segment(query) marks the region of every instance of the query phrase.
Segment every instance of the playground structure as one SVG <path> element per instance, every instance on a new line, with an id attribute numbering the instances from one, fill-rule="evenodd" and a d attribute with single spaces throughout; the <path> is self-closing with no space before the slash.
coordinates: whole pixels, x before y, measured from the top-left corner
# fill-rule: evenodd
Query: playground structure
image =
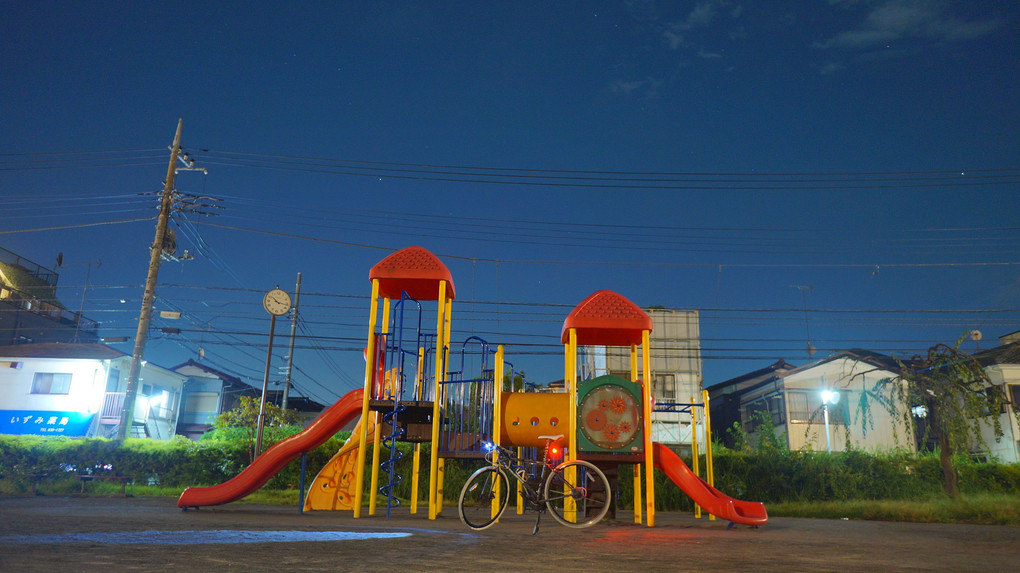
<path id="1" fill-rule="evenodd" d="M 422 247 L 407 247 L 386 257 L 370 269 L 371 291 L 364 388 L 346 394 L 302 432 L 270 447 L 239 475 L 217 486 L 185 489 L 177 503 L 181 508 L 230 503 L 256 490 L 292 460 L 320 445 L 360 414 L 351 438 L 313 479 L 303 506 L 306 510 L 351 510 L 356 518 L 362 515 L 366 478 L 369 484 L 368 513 L 375 515 L 377 497 L 386 499 L 387 516 L 400 502 L 393 493 L 403 478 L 395 467 L 402 456 L 396 442 L 414 443 L 410 492 L 410 513 L 418 512 L 421 447 L 429 445 L 428 492 L 428 519 L 442 514 L 444 470 L 446 459 L 484 459 L 486 442 L 514 448 L 541 448 L 547 435 L 566 435 L 565 461 L 586 460 L 617 476 L 619 464 L 634 464 L 634 522 L 655 526 L 653 468 L 659 468 L 706 512 L 735 523 L 757 526 L 768 521 L 763 504 L 732 499 L 711 486 L 711 449 L 706 452 L 709 480 L 697 476 L 672 450 L 651 440 L 652 397 L 650 387 L 649 340 L 653 321 L 644 311 L 618 293 L 601 289 L 580 302 L 566 318 L 560 335 L 564 350 L 564 392 L 540 392 L 513 388 L 514 369 L 506 360 L 502 345 L 493 349 L 488 342 L 473 336 L 455 345 L 450 342 L 452 304 L 456 293 L 450 272 L 438 258 Z M 578 349 L 582 345 L 630 347 L 631 380 L 613 374 L 578 381 Z M 424 303 L 435 302 L 434 332 L 426 332 Z M 372 468 L 366 477 L 367 448 L 373 447 Z M 705 429 L 709 429 L 707 401 L 704 397 Z"/>

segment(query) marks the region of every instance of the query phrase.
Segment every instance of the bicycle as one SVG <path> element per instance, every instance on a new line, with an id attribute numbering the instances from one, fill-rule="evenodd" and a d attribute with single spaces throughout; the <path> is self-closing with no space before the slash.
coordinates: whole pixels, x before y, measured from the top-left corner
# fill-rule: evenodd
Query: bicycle
<path id="1" fill-rule="evenodd" d="M 547 442 L 541 461 L 518 457 L 513 451 L 490 442 L 485 444 L 485 458 L 491 465 L 480 468 L 467 479 L 459 497 L 458 508 L 461 521 L 473 530 L 486 529 L 495 523 L 505 510 L 509 499 L 510 484 L 507 474 L 513 476 L 520 485 L 520 493 L 526 504 L 538 513 L 532 535 L 537 534 L 542 512 L 547 511 L 562 525 L 573 528 L 586 528 L 600 521 L 610 509 L 611 493 L 609 481 L 601 470 L 591 463 L 577 459 L 553 466 L 555 443 L 564 436 L 539 436 Z"/>

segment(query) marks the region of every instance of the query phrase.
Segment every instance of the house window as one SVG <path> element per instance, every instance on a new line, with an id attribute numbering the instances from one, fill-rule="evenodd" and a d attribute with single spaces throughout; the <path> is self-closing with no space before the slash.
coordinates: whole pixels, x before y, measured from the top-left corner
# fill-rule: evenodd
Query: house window
<path id="1" fill-rule="evenodd" d="M 675 378 L 673 374 L 653 374 L 653 385 L 652 392 L 658 402 L 676 402 L 676 395 Z"/>
<path id="2" fill-rule="evenodd" d="M 1009 398 L 1012 405 L 1014 409 L 1020 408 L 1020 385 L 1016 385 L 1010 384 L 1008 386 Z"/>
<path id="3" fill-rule="evenodd" d="M 746 431 L 751 432 L 757 431 L 762 422 L 762 418 L 759 414 L 768 412 L 767 405 L 765 400 L 757 400 L 746 405 L 744 418 Z"/>
<path id="4" fill-rule="evenodd" d="M 68 373 L 48 373 L 36 372 L 34 376 L 31 393 L 34 394 L 68 394 L 72 375 Z"/>
<path id="5" fill-rule="evenodd" d="M 785 424 L 785 414 L 781 395 L 775 395 L 760 398 L 746 405 L 744 419 L 747 423 L 746 431 L 751 432 L 757 431 L 763 421 L 763 416 L 770 418 L 774 427 Z"/>
<path id="6" fill-rule="evenodd" d="M 823 423 L 824 417 L 823 405 L 821 399 L 821 391 L 788 391 L 787 396 L 789 407 L 789 418 L 792 423 Z M 846 393 L 838 392 L 839 398 L 836 404 L 828 404 L 829 425 L 846 425 L 846 421 L 849 417 L 849 411 Z"/>

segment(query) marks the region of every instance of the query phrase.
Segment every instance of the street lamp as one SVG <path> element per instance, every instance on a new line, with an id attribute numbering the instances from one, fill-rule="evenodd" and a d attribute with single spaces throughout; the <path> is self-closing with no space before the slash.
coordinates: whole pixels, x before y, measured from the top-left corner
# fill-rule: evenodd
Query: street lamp
<path id="1" fill-rule="evenodd" d="M 829 421 L 829 404 L 835 405 L 839 399 L 839 393 L 831 390 L 823 390 L 821 393 L 821 397 L 823 405 L 823 411 L 827 449 L 828 453 L 831 454 L 831 447 Z"/>

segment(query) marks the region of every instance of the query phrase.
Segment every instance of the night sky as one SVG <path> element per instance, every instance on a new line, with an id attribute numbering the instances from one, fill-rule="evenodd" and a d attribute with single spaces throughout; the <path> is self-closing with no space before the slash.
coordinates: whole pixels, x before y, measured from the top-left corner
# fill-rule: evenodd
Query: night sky
<path id="1" fill-rule="evenodd" d="M 507 346 L 511 362 L 540 384 L 563 376 L 560 326 L 572 307 L 597 289 L 612 289 L 640 305 L 700 310 L 706 386 L 784 359 L 797 364 L 834 352 L 857 347 L 905 357 L 978 328 L 984 349 L 1020 326 L 1020 4 L 1001 1 L 818 0 L 745 2 L 710 0 L 697 2 L 360 2 L 161 4 L 133 2 L 5 2 L 0 9 L 0 246 L 47 267 L 63 252 L 58 296 L 71 309 L 83 308 L 107 336 L 134 336 L 156 212 L 177 119 L 183 117 L 183 147 L 207 173 L 180 172 L 176 188 L 214 206 L 175 217 L 179 245 L 195 259 L 162 264 L 156 310 L 182 311 L 182 320 L 155 319 L 145 358 L 167 368 L 203 354 L 209 365 L 261 385 L 269 320 L 261 305 L 262 292 L 277 285 L 293 293 L 297 273 L 302 273 L 301 318 L 295 355 L 297 392 L 327 403 L 361 384 L 371 266 L 396 249 L 419 244 L 439 256 L 454 273 L 454 341 L 473 334 Z M 287 348 L 275 351 L 273 381 Z"/>

